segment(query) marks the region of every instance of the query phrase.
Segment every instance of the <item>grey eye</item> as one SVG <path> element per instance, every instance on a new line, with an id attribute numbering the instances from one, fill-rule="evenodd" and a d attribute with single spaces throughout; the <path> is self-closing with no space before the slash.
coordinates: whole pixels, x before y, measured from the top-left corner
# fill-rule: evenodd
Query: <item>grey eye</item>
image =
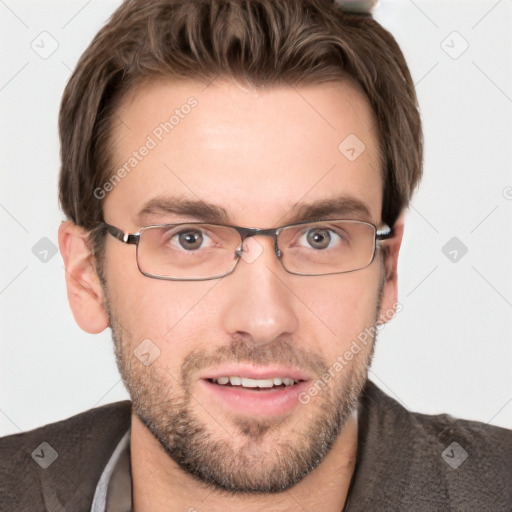
<path id="1" fill-rule="evenodd" d="M 330 243 L 331 237 L 330 230 L 322 229 L 314 229 L 307 232 L 307 241 L 310 246 L 316 249 L 323 249 L 328 247 Z"/>
<path id="2" fill-rule="evenodd" d="M 196 250 L 200 248 L 203 242 L 203 236 L 202 232 L 195 230 L 188 230 L 178 234 L 178 238 L 180 246 L 188 250 Z"/>

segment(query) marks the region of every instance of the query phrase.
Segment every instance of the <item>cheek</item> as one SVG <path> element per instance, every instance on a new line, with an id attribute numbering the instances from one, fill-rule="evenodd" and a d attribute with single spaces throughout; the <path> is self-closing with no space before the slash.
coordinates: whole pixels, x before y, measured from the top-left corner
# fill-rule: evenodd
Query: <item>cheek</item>
<path id="1" fill-rule="evenodd" d="M 150 339 L 159 347 L 162 353 L 176 353 L 185 347 L 188 351 L 194 346 L 186 341 L 195 333 L 197 338 L 202 338 L 198 335 L 208 322 L 208 313 L 205 309 L 205 300 L 211 287 L 216 283 L 212 281 L 196 282 L 183 282 L 159 280 L 141 275 L 135 263 L 119 264 L 122 260 L 119 254 L 112 253 L 110 258 L 106 262 L 106 274 L 107 288 L 111 311 L 122 327 L 123 339 L 135 347 L 144 339 Z"/>
<path id="2" fill-rule="evenodd" d="M 320 343 L 325 354 L 331 358 L 350 345 L 351 341 L 367 328 L 375 325 L 378 303 L 380 270 L 378 265 L 374 265 L 361 271 L 327 278 L 325 283 L 315 283 L 315 286 L 298 293 L 300 297 L 307 297 L 304 302 L 309 310 L 307 314 L 301 315 L 304 326 L 312 337 Z"/>

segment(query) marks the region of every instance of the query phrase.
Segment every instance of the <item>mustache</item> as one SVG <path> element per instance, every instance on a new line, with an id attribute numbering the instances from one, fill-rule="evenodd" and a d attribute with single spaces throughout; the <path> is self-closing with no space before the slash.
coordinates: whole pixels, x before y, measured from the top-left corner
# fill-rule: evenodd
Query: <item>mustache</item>
<path id="1" fill-rule="evenodd" d="M 233 336 L 227 345 L 210 350 L 198 350 L 190 352 L 185 358 L 181 367 L 181 374 L 182 382 L 189 383 L 194 373 L 212 366 L 227 363 L 251 364 L 261 366 L 272 364 L 276 364 L 304 369 L 317 376 L 321 375 L 327 370 L 328 366 L 324 358 L 317 354 L 301 350 L 294 344 L 287 340 L 277 339 L 260 345 L 241 336 Z"/>

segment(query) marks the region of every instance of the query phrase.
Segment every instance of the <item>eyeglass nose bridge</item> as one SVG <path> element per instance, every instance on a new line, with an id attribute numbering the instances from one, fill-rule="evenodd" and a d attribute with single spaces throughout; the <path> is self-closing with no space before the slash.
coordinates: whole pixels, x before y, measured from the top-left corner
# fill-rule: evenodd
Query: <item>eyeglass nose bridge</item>
<path id="1" fill-rule="evenodd" d="M 282 228 L 258 229 L 260 228 L 249 228 L 235 227 L 241 237 L 241 242 L 240 246 L 236 249 L 235 254 L 240 258 L 242 255 L 244 242 L 247 238 L 255 236 L 266 236 L 270 237 L 274 239 L 274 250 L 277 257 L 281 259 L 282 254 L 280 249 L 278 245 L 278 234 Z"/>

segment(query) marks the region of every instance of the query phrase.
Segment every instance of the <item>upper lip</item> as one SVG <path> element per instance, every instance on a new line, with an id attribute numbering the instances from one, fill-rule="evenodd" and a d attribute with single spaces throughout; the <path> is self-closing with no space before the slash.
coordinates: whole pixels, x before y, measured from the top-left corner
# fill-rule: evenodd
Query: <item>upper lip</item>
<path id="1" fill-rule="evenodd" d="M 261 366 L 251 365 L 232 364 L 217 367 L 207 370 L 199 377 L 203 379 L 216 379 L 220 377 L 228 377 L 237 376 L 242 378 L 259 379 L 267 379 L 279 377 L 292 379 L 296 381 L 303 381 L 310 380 L 310 377 L 302 370 L 295 368 L 272 365 Z"/>

